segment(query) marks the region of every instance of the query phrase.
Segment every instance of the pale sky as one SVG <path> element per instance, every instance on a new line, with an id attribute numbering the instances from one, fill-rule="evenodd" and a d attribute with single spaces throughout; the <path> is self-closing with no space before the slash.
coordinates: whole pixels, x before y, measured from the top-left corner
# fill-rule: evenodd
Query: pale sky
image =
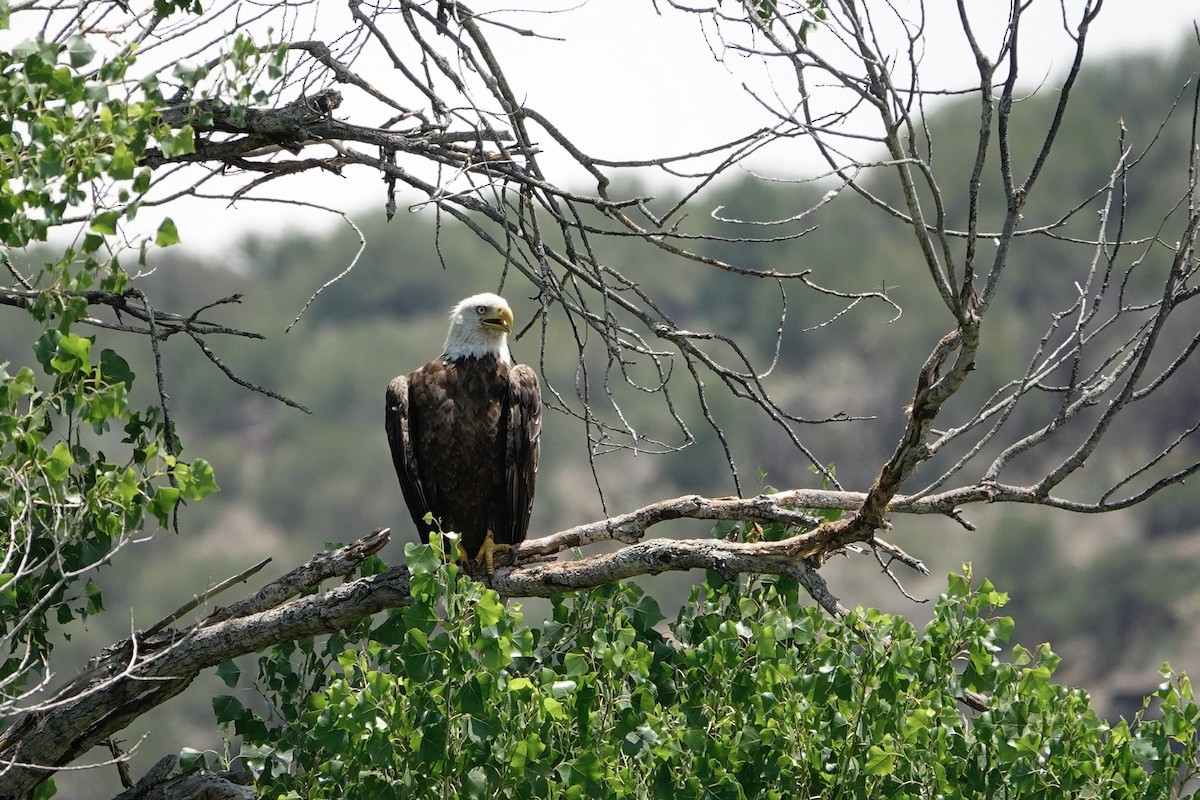
<path id="1" fill-rule="evenodd" d="M 568 129 L 588 153 L 614 158 L 658 155 L 699 146 L 752 129 L 754 120 L 768 119 L 737 85 L 743 79 L 761 93 L 770 92 L 761 59 L 747 59 L 730 52 L 720 64 L 707 52 L 696 17 L 659 3 L 661 16 L 647 0 L 592 1 L 560 14 L 527 14 L 518 19 L 540 32 L 563 37 L 562 43 L 493 34 L 493 41 L 513 83 L 524 88 L 529 103 L 553 118 L 571 121 Z M 1108 0 L 1088 36 L 1091 59 L 1120 52 L 1178 47 L 1194 19 L 1200 19 L 1200 4 L 1190 0 Z M 927 0 L 929 32 L 922 70 L 926 75 L 941 76 L 942 88 L 964 88 L 975 76 L 972 58 L 960 26 L 954 0 Z M 1072 44 L 1063 33 L 1059 0 L 1035 0 L 1024 22 L 1023 74 L 1027 85 L 1061 73 L 1071 63 Z M 968 0 L 977 34 L 982 41 L 996 41 L 1005 26 L 1008 0 Z M 818 28 L 810 41 L 817 48 L 832 37 Z M 1069 12 L 1083 3 L 1067 0 Z M 917 3 L 898 0 L 900 9 Z"/>

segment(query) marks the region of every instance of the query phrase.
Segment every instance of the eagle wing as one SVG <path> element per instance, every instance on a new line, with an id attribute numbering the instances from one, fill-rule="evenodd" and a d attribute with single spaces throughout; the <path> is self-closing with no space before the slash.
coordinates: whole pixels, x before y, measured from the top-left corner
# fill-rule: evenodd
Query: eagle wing
<path id="1" fill-rule="evenodd" d="M 430 509 L 421 479 L 412 432 L 417 427 L 413 418 L 415 412 L 410 401 L 409 376 L 401 375 L 391 381 L 386 389 L 385 427 L 394 466 L 408 508 L 423 542 L 428 542 L 430 526 L 423 519 Z"/>
<path id="2" fill-rule="evenodd" d="M 541 390 L 536 374 L 528 365 L 521 364 L 513 366 L 509 372 L 510 384 L 510 399 L 508 404 L 506 425 L 507 445 L 507 457 L 505 461 L 507 504 L 510 526 L 510 543 L 517 544 L 526 538 L 532 508 L 540 451 L 541 413 Z"/>

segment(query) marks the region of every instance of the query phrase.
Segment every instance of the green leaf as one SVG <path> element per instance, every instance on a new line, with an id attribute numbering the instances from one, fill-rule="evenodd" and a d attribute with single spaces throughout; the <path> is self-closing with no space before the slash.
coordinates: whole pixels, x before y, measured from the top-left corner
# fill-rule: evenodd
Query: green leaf
<path id="1" fill-rule="evenodd" d="M 476 602 L 473 609 L 481 626 L 494 626 L 504 617 L 506 610 L 497 593 L 489 590 L 483 593 Z"/>
<path id="2" fill-rule="evenodd" d="M 186 124 L 172 134 L 169 130 L 159 137 L 159 145 L 164 157 L 171 158 L 196 152 L 196 132 L 190 124 Z"/>
<path id="3" fill-rule="evenodd" d="M 9 377 L 6 388 L 9 398 L 13 399 L 33 394 L 36 389 L 36 378 L 32 370 L 27 367 L 21 367 L 14 376 Z"/>
<path id="4" fill-rule="evenodd" d="M 969 582 L 969 572 L 966 576 L 954 573 L 951 573 L 949 577 L 947 595 L 950 597 L 967 597 L 971 592 Z M 964 571 L 966 571 L 966 565 L 964 565 Z"/>
<path id="5" fill-rule="evenodd" d="M 98 613 L 104 610 L 101 588 L 94 580 L 90 579 L 85 583 L 85 594 L 87 598 L 86 610 L 89 615 Z"/>
<path id="6" fill-rule="evenodd" d="M 486 772 L 480 767 L 475 767 L 467 772 L 464 781 L 464 796 L 470 800 L 482 799 L 490 796 L 487 789 L 487 779 Z"/>
<path id="7" fill-rule="evenodd" d="M 563 720 L 567 718 L 567 714 L 562 705 L 559 701 L 551 697 L 544 697 L 542 700 L 542 709 L 552 718 L 558 720 Z"/>
<path id="8" fill-rule="evenodd" d="M 233 696 L 223 695 L 212 698 L 212 706 L 218 723 L 226 723 L 238 720 L 246 714 L 246 710 L 243 704 Z"/>
<path id="9" fill-rule="evenodd" d="M 223 680 L 226 685 L 232 688 L 236 687 L 240 679 L 242 672 L 234 660 L 228 660 L 219 665 L 216 671 L 217 675 Z"/>
<path id="10" fill-rule="evenodd" d="M 69 447 L 62 441 L 55 444 L 51 454 L 45 465 L 47 475 L 52 481 L 61 482 L 67 477 L 71 466 L 75 463 L 71 455 Z"/>
<path id="11" fill-rule="evenodd" d="M 54 780 L 50 777 L 42 781 L 34 790 L 30 796 L 32 800 L 49 800 L 56 795 L 57 789 Z"/>
<path id="12" fill-rule="evenodd" d="M 6 609 L 17 608 L 17 586 L 12 579 L 18 577 L 11 572 L 0 573 L 0 609 Z"/>
<path id="13" fill-rule="evenodd" d="M 1041 737 L 1036 733 L 1029 733 L 1016 740 L 1015 747 L 1018 752 L 1023 752 L 1029 755 L 1036 756 L 1039 754 L 1042 742 Z"/>
<path id="14" fill-rule="evenodd" d="M 644 595 L 638 602 L 637 606 L 625 609 L 631 621 L 636 630 L 643 633 L 651 631 L 654 627 L 665 618 L 656 600 L 649 595 Z"/>
<path id="15" fill-rule="evenodd" d="M 215 481 L 215 472 L 210 464 L 202 458 L 197 458 L 192 463 L 192 471 L 194 483 L 193 491 L 194 495 L 191 499 L 199 500 L 207 495 L 220 490 Z"/>
<path id="16" fill-rule="evenodd" d="M 91 62 L 95 55 L 94 49 L 84 36 L 74 35 L 68 38 L 66 45 L 66 51 L 69 57 L 69 61 L 72 67 L 77 69 Z"/>
<path id="17" fill-rule="evenodd" d="M 68 333 L 59 338 L 54 356 L 50 360 L 50 366 L 54 371 L 64 374 L 85 371 L 90 368 L 90 350 L 92 339 L 72 333 Z"/>
<path id="18" fill-rule="evenodd" d="M 137 474 L 133 468 L 129 467 L 123 471 L 120 478 L 113 487 L 114 496 L 127 508 L 130 504 L 139 493 L 138 478 Z"/>
<path id="19" fill-rule="evenodd" d="M 124 358 L 114 351 L 106 348 L 101 351 L 100 358 L 100 375 L 108 384 L 123 383 L 127 389 L 131 389 L 135 376 L 128 363 Z"/>
<path id="20" fill-rule="evenodd" d="M 149 505 L 150 510 L 157 520 L 160 526 L 165 528 L 169 526 L 171 514 L 180 499 L 180 489 L 170 486 L 161 486 L 157 490 Z"/>
<path id="21" fill-rule="evenodd" d="M 177 462 L 172 471 L 181 497 L 186 500 L 197 501 L 218 490 L 212 467 L 206 460 L 197 458 L 190 464 Z"/>
<path id="22" fill-rule="evenodd" d="M 147 167 L 137 171 L 132 187 L 133 192 L 139 194 L 143 194 L 149 190 L 152 177 L 152 170 Z"/>
<path id="23" fill-rule="evenodd" d="M 160 247 L 167 247 L 179 243 L 181 240 L 175 224 L 171 218 L 167 216 L 159 226 L 155 238 L 155 244 Z"/>
<path id="24" fill-rule="evenodd" d="M 108 169 L 109 176 L 117 180 L 133 180 L 136 167 L 136 160 L 129 148 L 124 142 L 118 142 L 114 145 Z"/>
<path id="25" fill-rule="evenodd" d="M 103 244 L 105 240 L 103 236 L 92 233 L 88 233 L 84 237 L 81 247 L 81 252 L 85 254 L 95 253 Z"/>
<path id="26" fill-rule="evenodd" d="M 90 225 L 90 229 L 103 235 L 115 235 L 117 231 L 117 223 L 121 215 L 121 211 L 108 211 L 100 213 L 93 217 Z"/>
<path id="27" fill-rule="evenodd" d="M 179 767 L 182 772 L 189 772 L 195 770 L 207 768 L 208 765 L 205 752 L 188 747 L 181 748 L 179 756 Z"/>
<path id="28" fill-rule="evenodd" d="M 34 348 L 35 357 L 47 373 L 53 374 L 54 370 L 51 364 L 51 360 L 57 351 L 58 343 L 64 334 L 55 329 L 48 329 L 42 333 L 35 343 Z"/>
<path id="29" fill-rule="evenodd" d="M 426 575 L 436 571 L 441 562 L 432 546 L 416 542 L 406 542 L 404 548 L 405 561 L 412 575 Z"/>
<path id="30" fill-rule="evenodd" d="M 868 750 L 868 758 L 866 764 L 866 769 L 869 774 L 878 776 L 890 774 L 894 771 L 896 762 L 896 752 L 885 750 L 877 745 L 872 745 Z"/>
<path id="31" fill-rule="evenodd" d="M 589 659 L 583 654 L 571 652 L 566 654 L 564 661 L 565 670 L 562 674 L 571 677 L 576 677 L 588 674 L 592 671 Z"/>
<path id="32" fill-rule="evenodd" d="M 732 520 L 719 520 L 713 525 L 712 532 L 714 538 L 727 538 L 734 530 L 738 528 L 739 523 Z"/>

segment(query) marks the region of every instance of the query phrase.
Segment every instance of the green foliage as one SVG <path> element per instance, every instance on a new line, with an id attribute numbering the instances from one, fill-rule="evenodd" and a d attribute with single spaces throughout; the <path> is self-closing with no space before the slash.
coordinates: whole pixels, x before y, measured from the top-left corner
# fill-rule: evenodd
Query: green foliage
<path id="1" fill-rule="evenodd" d="M 1008 600 L 986 581 L 973 589 L 970 574 L 953 576 L 923 634 L 902 618 L 867 609 L 833 621 L 803 602 L 802 592 L 792 579 L 729 581 L 711 573 L 664 633 L 657 603 L 631 583 L 553 599 L 552 617 L 539 630 L 525 626 L 521 612 L 436 557 L 436 545 L 408 547 L 413 603 L 384 617 L 362 641 L 340 636 L 321 648 L 309 641 L 275 649 L 259 659 L 259 685 L 271 707 L 264 717 L 230 696 L 214 701 L 218 720 L 242 740 L 241 756 L 256 774 L 263 797 L 829 797 L 1166 797 L 1196 768 L 1200 715 L 1187 676 L 1169 673 L 1150 710 L 1110 728 L 1093 713 L 1086 693 L 1051 682 L 1058 659 L 1047 647 L 1000 656 L 1014 623 L 993 611 Z M 960 700 L 968 692 L 987 693 L 990 708 L 982 713 L 966 711 Z"/>
<path id="2" fill-rule="evenodd" d="M 125 79 L 134 57 L 122 54 L 96 63 L 96 52 L 87 39 L 75 35 L 62 44 L 35 37 L 0 53 L 0 149 L 5 157 L 0 160 L 0 244 L 15 249 L 46 240 L 50 229 L 63 223 L 72 207 L 83 206 L 89 215 L 94 236 L 85 238 L 81 249 L 93 272 L 98 266 L 94 257 L 104 237 L 115 234 L 121 217 L 134 218 L 138 208 L 137 200 L 150 186 L 151 170 L 138 162 L 150 143 L 173 143 L 178 135 L 163 125 L 156 111 L 161 101 L 155 81 L 144 82 L 139 100 L 118 97 L 116 89 Z M 115 186 L 110 207 L 96 206 L 91 186 L 99 182 L 111 182 Z M 68 283 L 61 288 L 81 289 Z"/>
<path id="3" fill-rule="evenodd" d="M 30 671 L 48 657 L 53 645 L 50 629 L 103 611 L 103 593 L 88 570 L 104 563 L 149 522 L 166 527 L 179 499 L 197 500 L 216 489 L 211 467 L 199 458 L 188 464 L 169 454 L 164 442 L 169 434 L 159 407 L 152 406 L 140 412 L 130 409 L 129 394 L 136 377 L 126 361 L 109 348 L 94 353 L 94 339 L 48 329 L 35 344 L 35 357 L 53 381 L 53 389 L 41 389 L 34 371 L 26 366 L 11 372 L 0 363 L 0 529 L 5 530 L 7 556 L 0 578 L 0 626 L 6 645 L 0 670 L 1 702 L 18 697 Z M 98 447 L 103 440 L 107 451 L 123 454 L 114 458 Z M 94 434 L 120 435 L 102 440 Z"/>
<path id="4" fill-rule="evenodd" d="M 155 81 L 143 82 L 139 100 L 118 96 L 133 57 L 121 54 L 98 61 L 94 47 L 78 35 L 59 44 L 35 37 L 0 53 L 0 251 L 1 255 L 47 240 L 52 228 L 72 223 L 70 210 L 80 206 L 87 227 L 71 245 L 29 277 L 26 310 L 45 327 L 31 349 L 52 386 L 41 388 L 33 370 L 24 366 L 11 373 L 0 364 L 0 518 L 9 555 L 0 582 L 0 624 L 6 643 L 0 675 L 4 708 L 20 694 L 30 673 L 48 658 L 54 642 L 50 630 L 103 611 L 103 591 L 89 570 L 104 563 L 148 523 L 167 526 L 179 500 L 200 498 L 216 489 L 210 467 L 199 459 L 189 464 L 177 460 L 166 445 L 170 432 L 157 405 L 135 412 L 129 402 L 136 375 L 124 357 L 71 329 L 89 313 L 86 291 L 124 292 L 129 282 L 110 237 L 118 237 L 122 220 L 133 219 L 152 179 L 150 169 L 139 164 L 149 145 L 167 146 L 178 137 L 158 117 L 159 98 Z M 175 225 L 168 218 L 159 227 L 155 244 L 165 247 L 180 240 Z"/>
<path id="5" fill-rule="evenodd" d="M 143 264 L 150 247 L 168 247 L 181 241 L 179 230 L 171 218 L 161 219 L 152 235 L 139 235 L 130 227 L 155 180 L 145 156 L 152 147 L 169 156 L 193 151 L 195 134 L 190 125 L 172 129 L 159 114 L 163 101 L 157 76 L 134 77 L 137 47 L 120 48 L 111 41 L 74 34 L 50 41 L 43 32 L 0 51 L 0 261 L 14 277 L 12 297 L 41 327 L 31 351 L 48 380 L 39 380 L 33 368 L 0 366 L 0 527 L 5 535 L 0 575 L 0 725 L 15 710 L 30 679 L 48 674 L 45 666 L 59 632 L 69 638 L 70 625 L 105 609 L 98 569 L 141 531 L 171 524 L 180 502 L 198 500 L 217 490 L 212 467 L 202 459 L 179 460 L 180 445 L 157 402 L 140 412 L 130 403 L 136 374 L 124 356 L 74 329 L 95 315 L 90 306 L 97 298 L 129 296 L 132 279 L 121 261 L 130 252 Z M 157 13 L 199 12 L 199 3 L 172 0 L 155 4 Z M 68 228 L 70 245 L 58 250 L 43 246 L 56 228 Z M 0 28 L 9 25 L 8 4 L 0 4 Z M 257 58 L 247 53 L 232 69 Z"/>
<path id="6" fill-rule="evenodd" d="M 86 221 L 86 232 L 54 262 L 45 264 L 32 283 L 39 292 L 28 308 L 40 320 L 60 319 L 68 326 L 86 307 L 77 294 L 95 287 L 120 293 L 129 282 L 115 251 L 126 247 L 121 224 L 134 220 L 155 179 L 145 157 L 152 148 L 169 158 L 194 152 L 196 133 L 191 125 L 168 126 L 159 110 L 165 105 L 157 73 L 134 78 L 137 48 L 133 46 L 101 58 L 89 37 L 74 35 L 60 42 L 34 36 L 0 53 L 0 258 L 8 259 L 6 253 L 47 241 L 52 228 Z M 172 74 L 188 91 L 229 102 L 243 114 L 249 103 L 270 101 L 259 79 L 281 79 L 284 50 L 260 46 L 241 33 L 232 36 L 213 76 L 209 68 L 179 63 Z M 127 238 L 143 263 L 149 246 L 168 247 L 181 241 L 177 225 L 168 216 L 150 236 Z M 176 0 L 154 4 L 163 17 L 176 11 L 200 13 L 199 3 Z"/>

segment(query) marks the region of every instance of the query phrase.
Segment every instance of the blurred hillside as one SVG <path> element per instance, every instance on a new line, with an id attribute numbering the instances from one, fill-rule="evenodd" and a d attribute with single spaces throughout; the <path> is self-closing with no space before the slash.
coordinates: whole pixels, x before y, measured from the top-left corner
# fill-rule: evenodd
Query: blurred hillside
<path id="1" fill-rule="evenodd" d="M 167 532 L 121 554 L 122 593 L 108 591 L 108 614 L 75 643 L 81 655 L 154 621 L 206 587 L 269 555 L 268 577 L 280 574 L 332 541 L 350 541 L 380 525 L 392 525 L 394 542 L 383 555 L 394 562 L 412 534 L 382 433 L 382 397 L 387 380 L 439 354 L 449 306 L 466 294 L 499 288 L 500 259 L 466 230 L 423 211 L 383 223 L 381 208 L 370 208 L 360 218 L 367 243 L 353 270 L 322 292 L 290 332 L 284 332 L 313 293 L 352 262 L 360 240 L 348 227 L 325 237 L 290 229 L 282 215 L 278 229 L 242 240 L 235 267 L 203 262 L 187 254 L 187 238 L 209 235 L 202 220 L 180 220 L 185 245 L 160 258 L 143 288 L 159 307 L 182 309 L 237 293 L 244 301 L 212 308 L 205 317 L 266 334 L 265 340 L 211 339 L 208 346 L 238 375 L 309 407 L 311 416 L 233 384 L 187 340 L 165 342 L 166 385 L 186 452 L 213 462 L 222 492 L 182 513 L 179 536 Z M 1066 659 L 1061 678 L 1088 687 L 1112 713 L 1129 713 L 1128 697 L 1154 687 L 1163 659 L 1184 670 L 1200 667 L 1200 636 L 1189 621 L 1200 607 L 1199 496 L 1180 487 L 1127 514 L 1085 517 L 1025 508 L 967 510 L 976 534 L 943 519 L 898 520 L 891 539 L 930 565 L 931 579 L 904 581 L 910 594 L 927 598 L 964 559 L 1012 595 L 1018 639 L 1027 645 L 1049 640 Z M 845 194 L 811 218 L 768 231 L 816 229 L 794 240 L 762 245 L 711 243 L 707 252 L 745 265 L 810 271 L 813 282 L 843 292 L 882 290 L 904 310 L 899 320 L 881 303 L 838 316 L 845 303 L 791 286 L 777 368 L 766 382 L 784 407 L 806 417 L 823 418 L 842 412 L 872 421 L 806 426 L 801 439 L 851 489 L 864 489 L 893 447 L 918 367 L 950 325 L 904 225 Z M 1055 219 L 1103 186 L 1116 160 L 1120 119 L 1136 151 L 1158 140 L 1129 182 L 1125 237 L 1156 237 L 1164 208 L 1183 192 L 1191 113 L 1161 119 L 1195 68 L 1194 48 L 1178 56 L 1129 59 L 1094 68 L 1079 89 L 1029 220 Z M 683 493 L 730 494 L 734 487 L 720 441 L 701 417 L 686 375 L 675 375 L 675 406 L 698 441 L 686 449 L 661 455 L 601 454 L 590 460 L 584 428 L 573 416 L 549 411 L 531 537 Z M 630 277 L 688 328 L 726 334 L 770 360 L 781 302 L 778 284 L 664 259 L 654 249 L 616 238 L 604 240 L 600 259 Z M 969 415 L 997 386 L 1019 375 L 1054 311 L 1067 307 L 1089 266 L 1084 251 L 1040 236 L 1019 240 L 1011 272 L 983 332 L 988 339 L 976 373 L 949 414 Z M 748 177 L 718 185 L 695 203 L 688 232 L 738 238 L 765 235 L 753 222 L 790 218 L 823 196 L 827 185 L 764 183 Z M 712 382 L 711 405 L 732 447 L 745 493 L 758 492 L 757 471 L 774 487 L 815 485 L 816 480 L 780 429 Z M 951 103 L 928 121 L 953 217 L 963 217 L 965 177 L 974 154 L 974 105 Z M 921 619 L 922 608 L 901 596 L 871 559 L 858 557 L 832 563 L 825 571 L 832 589 L 847 604 L 875 605 Z M 553 330 L 543 349 L 537 324 L 513 346 L 518 358 L 538 365 L 571 405 L 575 396 L 575 352 L 568 332 Z M 157 735 L 150 759 L 176 744 L 204 744 L 198 732 L 212 728 L 209 710 L 180 705 L 164 708 L 150 724 L 176 729 L 178 743 Z M 640 407 L 623 395 L 624 407 L 638 429 L 675 445 L 683 438 L 658 405 Z M 1152 431 L 1112 442 L 1097 470 L 1120 470 L 1122 454 L 1144 455 L 1162 447 Z M 134 365 L 143 402 L 153 399 L 151 355 L 125 338 L 118 345 Z M 0 332 L 0 360 L 31 363 L 30 335 L 14 326 Z M 1035 125 L 1053 112 L 1054 92 L 1048 87 L 1020 104 L 1016 125 Z M 537 307 L 519 273 L 502 286 L 523 327 Z M 687 574 L 648 580 L 666 609 L 686 596 Z M 1200 405 L 1200 379 L 1191 396 L 1149 418 L 1194 417 Z M 708 536 L 707 526 L 681 523 L 654 531 L 659 536 Z M 1095 212 L 1087 211 L 1061 235 L 1095 237 Z M 1000 218 L 995 184 L 985 187 L 984 229 Z M 1040 142 L 1023 138 L 1017 128 L 1023 164 Z M 732 224 L 699 213 L 717 207 Z M 1148 269 L 1164 257 L 1161 250 L 1146 255 Z M 1144 255 L 1130 247 L 1123 264 Z"/>

